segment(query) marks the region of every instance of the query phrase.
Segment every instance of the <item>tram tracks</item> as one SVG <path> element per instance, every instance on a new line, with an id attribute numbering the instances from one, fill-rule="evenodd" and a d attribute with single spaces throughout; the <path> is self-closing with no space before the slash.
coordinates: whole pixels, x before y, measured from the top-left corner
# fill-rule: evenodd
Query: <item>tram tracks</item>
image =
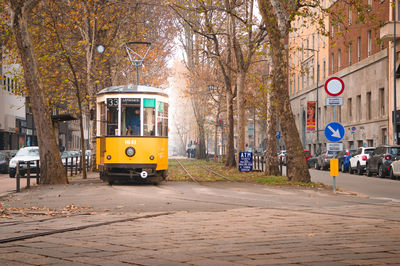
<path id="1" fill-rule="evenodd" d="M 204 170 L 205 170 L 224 179 L 231 182 L 238 182 L 221 174 L 216 172 L 213 170 L 200 165 L 197 165 Z M 194 177 L 181 162 L 177 159 L 175 159 L 182 168 L 187 174 L 190 179 L 196 183 L 200 185 L 200 182 L 195 178 Z"/>

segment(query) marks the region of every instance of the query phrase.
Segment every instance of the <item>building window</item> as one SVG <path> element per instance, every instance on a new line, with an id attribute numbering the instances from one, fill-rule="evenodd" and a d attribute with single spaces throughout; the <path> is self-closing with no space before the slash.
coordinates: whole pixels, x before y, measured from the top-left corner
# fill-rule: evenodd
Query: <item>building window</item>
<path id="1" fill-rule="evenodd" d="M 371 104 L 371 92 L 367 92 L 366 97 L 366 109 L 367 113 L 366 116 L 367 120 L 371 120 L 372 116 L 371 107 L 372 109 Z"/>
<path id="2" fill-rule="evenodd" d="M 352 120 L 352 98 L 348 98 L 347 109 L 348 107 L 348 122 L 351 122 Z"/>
<path id="3" fill-rule="evenodd" d="M 354 141 L 348 141 L 348 145 L 349 149 L 353 149 L 353 151 L 355 147 L 354 146 Z"/>
<path id="4" fill-rule="evenodd" d="M 363 147 L 363 140 L 358 140 L 358 147 Z"/>
<path id="5" fill-rule="evenodd" d="M 353 24 L 352 23 L 352 11 L 353 10 L 349 9 L 348 22 L 349 25 Z"/>
<path id="6" fill-rule="evenodd" d="M 331 53 L 331 72 L 333 75 L 334 71 L 334 53 Z"/>
<path id="7" fill-rule="evenodd" d="M 351 66 L 352 62 L 352 48 L 351 44 L 349 44 L 348 49 L 348 65 Z"/>
<path id="8" fill-rule="evenodd" d="M 341 66 L 341 49 L 339 49 L 338 52 L 338 70 L 340 70 Z"/>
<path id="9" fill-rule="evenodd" d="M 379 103 L 380 115 L 383 116 L 385 115 L 385 93 L 384 88 L 380 88 L 379 91 Z"/>
<path id="10" fill-rule="evenodd" d="M 387 144 L 387 129 L 385 128 L 384 127 L 381 131 L 381 137 L 382 143 L 380 144 L 385 145 Z"/>
<path id="11" fill-rule="evenodd" d="M 367 146 L 369 147 L 373 147 L 374 146 L 373 143 L 373 139 L 368 139 L 367 142 Z"/>
<path id="12" fill-rule="evenodd" d="M 323 63 L 323 76 L 322 76 L 324 80 L 326 77 L 326 62 L 324 58 Z"/>
<path id="13" fill-rule="evenodd" d="M 372 53 L 372 34 L 371 30 L 369 30 L 367 36 L 368 40 L 367 44 L 368 54 L 369 57 Z"/>
<path id="14" fill-rule="evenodd" d="M 327 123 L 328 121 L 328 117 L 327 106 L 324 106 L 324 123 Z"/>
<path id="15" fill-rule="evenodd" d="M 318 110 L 318 124 L 321 124 L 322 119 L 321 114 L 321 107 L 319 107 Z M 317 127 L 317 132 L 319 130 Z"/>
<path id="16" fill-rule="evenodd" d="M 361 59 L 361 37 L 358 37 L 357 40 L 357 61 L 360 61 Z"/>
<path id="17" fill-rule="evenodd" d="M 362 119 L 362 112 L 361 99 L 361 95 L 358 95 L 356 99 L 357 101 L 357 121 L 361 121 Z"/>
<path id="18" fill-rule="evenodd" d="M 337 111 L 336 118 L 337 122 L 342 122 L 341 119 L 342 121 L 341 116 L 341 111 L 342 107 L 341 109 L 342 106 L 337 106 Z"/>

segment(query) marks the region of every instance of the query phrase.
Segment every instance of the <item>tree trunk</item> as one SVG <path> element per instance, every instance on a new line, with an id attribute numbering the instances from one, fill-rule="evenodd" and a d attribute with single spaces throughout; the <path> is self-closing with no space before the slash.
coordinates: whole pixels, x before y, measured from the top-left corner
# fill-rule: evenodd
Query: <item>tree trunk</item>
<path id="1" fill-rule="evenodd" d="M 311 179 L 305 158 L 303 147 L 296 126 L 294 117 L 292 112 L 288 87 L 288 62 L 287 51 L 285 48 L 285 42 L 290 26 L 290 18 L 286 17 L 279 0 L 259 0 L 259 6 L 261 15 L 262 15 L 264 24 L 269 35 L 271 55 L 274 70 L 273 73 L 273 84 L 272 95 L 278 116 L 284 140 L 286 145 L 287 155 L 287 175 L 289 180 L 304 182 L 310 182 Z"/>
<path id="2" fill-rule="evenodd" d="M 68 180 L 62 163 L 58 145 L 54 130 L 48 105 L 43 92 L 43 87 L 29 31 L 28 24 L 29 15 L 33 8 L 37 5 L 39 1 L 9 1 L 12 15 L 12 25 L 24 72 L 24 77 L 31 103 L 38 140 L 40 156 L 40 180 L 41 184 L 67 184 Z"/>
<path id="3" fill-rule="evenodd" d="M 227 144 L 226 157 L 225 166 L 232 167 L 236 167 L 236 162 L 234 150 L 234 124 L 233 107 L 234 103 L 233 99 L 233 95 L 231 91 L 231 89 L 227 89 L 226 93 L 227 107 L 227 125 L 228 129 Z M 222 132 L 223 133 L 223 129 Z M 223 138 L 223 134 L 222 135 Z"/>
<path id="4" fill-rule="evenodd" d="M 214 143 L 214 161 L 217 162 L 218 160 L 218 128 L 220 112 L 221 106 L 220 108 L 220 103 L 219 103 L 216 116 L 215 119 L 215 126 Z M 221 135 L 222 137 L 222 134 Z"/>
<path id="5" fill-rule="evenodd" d="M 245 130 L 247 123 L 245 122 L 247 122 L 245 118 L 245 101 L 244 90 L 245 72 L 239 72 L 237 76 L 236 85 L 237 83 L 237 101 L 238 125 L 237 123 L 238 130 L 237 135 L 238 133 L 238 145 L 237 152 L 245 152 Z"/>
<path id="6" fill-rule="evenodd" d="M 266 145 L 266 149 L 265 158 L 266 164 L 265 171 L 265 175 L 270 176 L 279 176 L 280 174 L 278 165 L 277 152 L 277 147 L 276 142 L 277 144 L 276 134 L 277 124 L 275 110 L 273 103 L 272 97 L 272 93 L 268 93 L 267 108 L 267 124 Z"/>

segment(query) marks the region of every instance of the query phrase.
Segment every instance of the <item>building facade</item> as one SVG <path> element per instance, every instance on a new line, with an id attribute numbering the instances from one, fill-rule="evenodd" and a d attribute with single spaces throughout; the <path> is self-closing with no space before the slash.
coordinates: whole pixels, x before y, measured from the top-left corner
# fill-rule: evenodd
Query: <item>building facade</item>
<path id="1" fill-rule="evenodd" d="M 340 23 L 326 23 L 325 27 L 329 29 L 328 46 L 324 53 L 320 82 L 310 85 L 306 82 L 300 90 L 291 90 L 291 103 L 304 148 L 309 149 L 313 153 L 317 153 L 326 149 L 327 140 L 324 134 L 325 125 L 334 121 L 341 123 L 345 128 L 345 135 L 342 141 L 345 149 L 354 149 L 361 146 L 376 146 L 389 143 L 390 118 L 390 72 L 388 66 L 390 64 L 389 41 L 379 39 L 379 30 L 376 26 L 376 21 L 389 21 L 391 9 L 389 0 L 377 0 L 371 1 L 365 0 L 366 4 L 370 5 L 370 11 L 376 16 L 376 20 L 369 23 L 359 23 L 357 13 L 343 3 L 345 1 L 337 1 L 331 6 L 331 10 L 347 14 L 346 18 Z M 343 105 L 334 107 L 326 105 L 326 98 L 331 97 L 325 92 L 324 84 L 328 78 L 334 76 L 339 77 L 344 81 L 345 87 L 343 94 L 339 96 L 343 99 Z M 307 130 L 307 102 L 316 102 L 317 124 L 316 130 Z M 304 45 L 300 47 L 300 51 L 304 50 Z M 289 80 L 293 80 L 293 76 L 289 76 Z"/>

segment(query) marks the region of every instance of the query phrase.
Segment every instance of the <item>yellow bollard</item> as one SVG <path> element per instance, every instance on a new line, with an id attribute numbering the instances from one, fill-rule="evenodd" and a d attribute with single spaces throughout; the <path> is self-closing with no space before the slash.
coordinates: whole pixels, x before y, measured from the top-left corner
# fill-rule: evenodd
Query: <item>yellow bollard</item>
<path id="1" fill-rule="evenodd" d="M 340 175 L 339 174 L 339 168 L 338 159 L 331 159 L 330 162 L 330 174 L 333 178 L 333 191 L 335 194 L 336 190 L 336 176 Z"/>

